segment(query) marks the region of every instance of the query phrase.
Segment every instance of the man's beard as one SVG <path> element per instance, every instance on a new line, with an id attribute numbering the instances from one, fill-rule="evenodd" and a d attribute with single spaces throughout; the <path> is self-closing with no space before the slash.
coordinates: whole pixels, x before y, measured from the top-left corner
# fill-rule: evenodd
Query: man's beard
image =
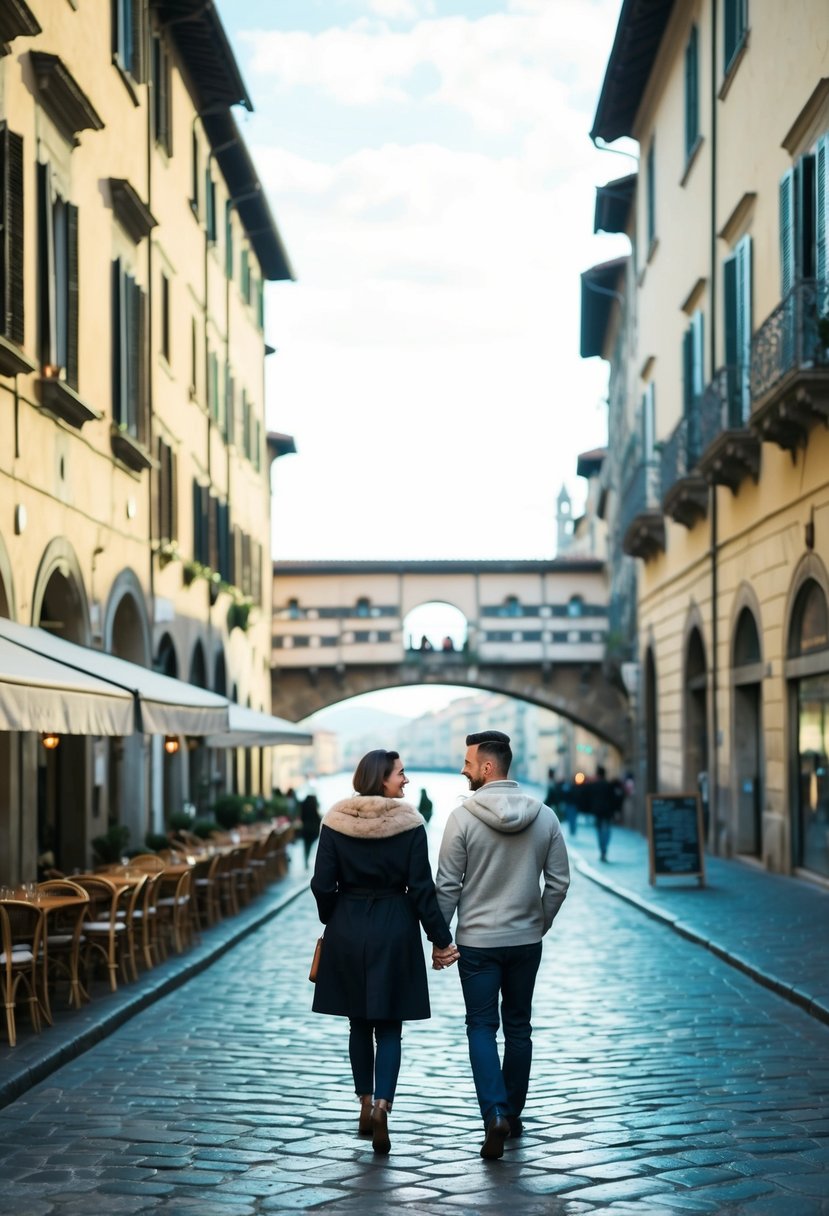
<path id="1" fill-rule="evenodd" d="M 474 792 L 481 788 L 484 784 L 483 780 L 479 778 L 475 779 L 468 777 L 467 779 L 469 783 L 470 791 Z"/>

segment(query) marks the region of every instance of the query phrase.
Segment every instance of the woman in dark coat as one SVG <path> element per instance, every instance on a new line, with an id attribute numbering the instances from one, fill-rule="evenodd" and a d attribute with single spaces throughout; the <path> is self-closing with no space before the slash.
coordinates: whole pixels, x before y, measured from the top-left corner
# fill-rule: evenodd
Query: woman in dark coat
<path id="1" fill-rule="evenodd" d="M 407 779 L 398 753 L 376 749 L 359 762 L 353 780 L 355 795 L 332 806 L 322 822 L 311 888 L 316 899 L 320 919 L 326 927 L 313 1004 L 314 1012 L 350 1018 L 349 1053 L 356 1092 L 361 1102 L 359 1133 L 372 1135 L 374 1152 L 389 1153 L 388 1122 L 400 1067 L 402 1021 L 430 1018 L 429 993 L 420 927 L 439 950 L 438 961 L 445 967 L 458 959 L 450 932 L 438 907 L 428 857 L 426 833 L 422 817 L 410 804 L 400 801 Z"/>

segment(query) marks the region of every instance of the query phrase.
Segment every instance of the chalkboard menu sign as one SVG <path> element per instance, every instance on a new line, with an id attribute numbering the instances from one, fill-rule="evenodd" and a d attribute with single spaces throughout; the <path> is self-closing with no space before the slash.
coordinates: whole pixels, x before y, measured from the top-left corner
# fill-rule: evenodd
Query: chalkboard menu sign
<path id="1" fill-rule="evenodd" d="M 647 819 L 650 865 L 650 882 L 653 886 L 658 876 L 697 877 L 700 883 L 704 883 L 704 867 L 702 817 L 699 797 L 695 794 L 651 794 L 647 800 Z"/>

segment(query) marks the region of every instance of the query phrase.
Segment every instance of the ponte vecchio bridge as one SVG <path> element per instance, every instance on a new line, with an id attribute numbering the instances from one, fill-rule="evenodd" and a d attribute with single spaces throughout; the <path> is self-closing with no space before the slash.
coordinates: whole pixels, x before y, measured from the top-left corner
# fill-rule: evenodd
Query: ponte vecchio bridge
<path id="1" fill-rule="evenodd" d="M 624 752 L 627 748 L 629 713 L 625 692 L 606 676 L 604 661 L 608 620 L 605 564 L 596 558 L 564 557 L 545 561 L 276 561 L 273 566 L 272 711 L 294 720 L 363 692 L 422 684 L 450 684 L 509 695 L 547 708 L 581 725 Z M 466 639 L 461 649 L 420 651 L 419 636 L 410 638 L 406 623 L 413 610 L 436 601 L 460 610 L 466 621 Z"/>

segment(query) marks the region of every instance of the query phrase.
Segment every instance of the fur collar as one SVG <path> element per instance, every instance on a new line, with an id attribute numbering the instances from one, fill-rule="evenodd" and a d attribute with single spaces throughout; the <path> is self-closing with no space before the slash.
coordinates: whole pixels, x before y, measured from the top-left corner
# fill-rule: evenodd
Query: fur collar
<path id="1" fill-rule="evenodd" d="M 417 810 L 408 803 L 380 796 L 368 796 L 354 795 L 333 805 L 324 816 L 322 823 L 333 830 L 352 837 L 362 839 L 383 839 L 397 835 L 419 826 L 425 826 L 425 821 Z"/>

